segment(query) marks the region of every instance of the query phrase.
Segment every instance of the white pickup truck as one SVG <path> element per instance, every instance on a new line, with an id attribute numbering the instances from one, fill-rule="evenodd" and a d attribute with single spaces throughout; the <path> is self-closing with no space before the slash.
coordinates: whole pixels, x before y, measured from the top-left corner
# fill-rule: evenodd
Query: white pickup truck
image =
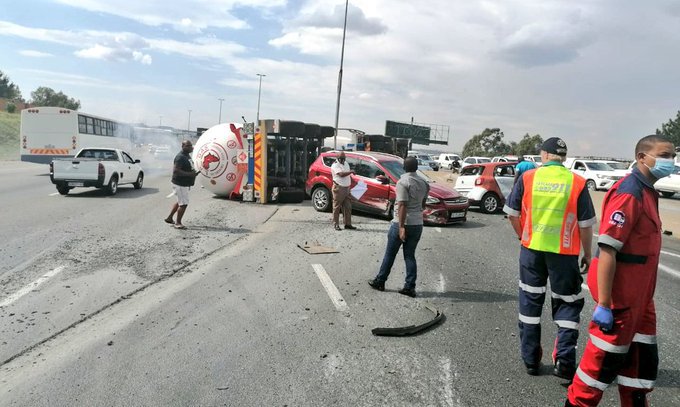
<path id="1" fill-rule="evenodd" d="M 135 189 L 142 189 L 144 173 L 139 164 L 140 160 L 133 160 L 129 154 L 122 150 L 110 148 L 83 148 L 72 158 L 54 159 L 50 164 L 50 178 L 52 183 L 56 185 L 57 191 L 64 196 L 74 187 L 88 187 L 105 188 L 110 195 L 116 194 L 119 185 L 126 184 L 132 184 Z"/>
<path id="2" fill-rule="evenodd" d="M 595 160 L 575 158 L 567 158 L 563 165 L 574 173 L 581 176 L 586 179 L 586 186 L 590 191 L 603 190 L 608 190 L 619 180 L 624 176 L 616 173 L 613 168 L 606 164 L 601 162 L 596 162 Z"/>

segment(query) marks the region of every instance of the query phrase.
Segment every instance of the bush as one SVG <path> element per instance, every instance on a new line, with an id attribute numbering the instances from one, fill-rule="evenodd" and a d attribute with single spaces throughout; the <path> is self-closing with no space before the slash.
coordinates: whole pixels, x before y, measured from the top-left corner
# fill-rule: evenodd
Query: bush
<path id="1" fill-rule="evenodd" d="M 6 109 L 8 113 L 15 113 L 17 108 L 15 104 L 13 103 L 9 103 L 6 105 Z"/>

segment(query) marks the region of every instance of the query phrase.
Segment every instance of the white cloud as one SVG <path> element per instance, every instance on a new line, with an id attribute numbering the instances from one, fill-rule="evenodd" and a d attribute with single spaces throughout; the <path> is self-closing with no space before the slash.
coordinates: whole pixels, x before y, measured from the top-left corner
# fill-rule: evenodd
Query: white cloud
<path id="1" fill-rule="evenodd" d="M 18 54 L 29 57 L 42 58 L 49 57 L 53 57 L 54 55 L 50 53 L 43 52 L 34 50 L 20 50 Z"/>

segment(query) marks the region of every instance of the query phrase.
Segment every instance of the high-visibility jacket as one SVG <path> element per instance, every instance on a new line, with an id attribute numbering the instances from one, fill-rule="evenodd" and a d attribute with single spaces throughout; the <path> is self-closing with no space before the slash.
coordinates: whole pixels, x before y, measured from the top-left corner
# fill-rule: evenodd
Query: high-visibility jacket
<path id="1" fill-rule="evenodd" d="M 524 191 L 520 222 L 522 226 L 522 245 L 530 249 L 568 255 L 579 255 L 581 243 L 578 226 L 577 205 L 579 196 L 585 187 L 586 180 L 560 165 L 545 165 L 535 170 L 529 170 L 523 175 Z"/>

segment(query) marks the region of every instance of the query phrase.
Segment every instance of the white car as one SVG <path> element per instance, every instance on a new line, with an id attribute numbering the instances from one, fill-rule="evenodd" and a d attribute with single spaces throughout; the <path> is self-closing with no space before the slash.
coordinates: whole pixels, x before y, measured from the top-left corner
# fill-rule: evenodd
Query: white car
<path id="1" fill-rule="evenodd" d="M 624 177 L 615 173 L 614 169 L 604 163 L 594 161 L 594 160 L 574 158 L 567 158 L 564 164 L 565 167 L 569 169 L 574 173 L 586 179 L 586 186 L 590 191 L 603 190 L 608 190 L 619 180 Z"/>
<path id="2" fill-rule="evenodd" d="M 461 168 L 463 168 L 468 165 L 473 164 L 490 163 L 491 159 L 487 157 L 483 157 L 471 156 L 470 157 L 466 157 L 461 164 Z"/>
<path id="3" fill-rule="evenodd" d="M 445 168 L 450 170 L 453 169 L 452 163 L 455 161 L 461 161 L 461 159 L 459 155 L 452 153 L 444 153 L 440 154 L 438 159 L 434 161 L 438 162 L 441 168 Z"/>
<path id="4" fill-rule="evenodd" d="M 629 173 L 629 166 L 630 165 L 625 162 L 610 160 L 595 160 L 595 162 L 605 163 L 606 164 L 612 168 L 613 168 L 615 173 L 620 176 L 623 177 Z"/>
<path id="5" fill-rule="evenodd" d="M 497 156 L 492 158 L 491 161 L 492 162 L 516 162 L 518 161 L 518 157 L 513 155 L 508 155 L 506 156 Z"/>
<path id="6" fill-rule="evenodd" d="M 540 155 L 523 155 L 523 156 L 526 161 L 530 161 L 535 163 L 537 166 L 541 166 L 542 164 L 542 160 Z"/>

